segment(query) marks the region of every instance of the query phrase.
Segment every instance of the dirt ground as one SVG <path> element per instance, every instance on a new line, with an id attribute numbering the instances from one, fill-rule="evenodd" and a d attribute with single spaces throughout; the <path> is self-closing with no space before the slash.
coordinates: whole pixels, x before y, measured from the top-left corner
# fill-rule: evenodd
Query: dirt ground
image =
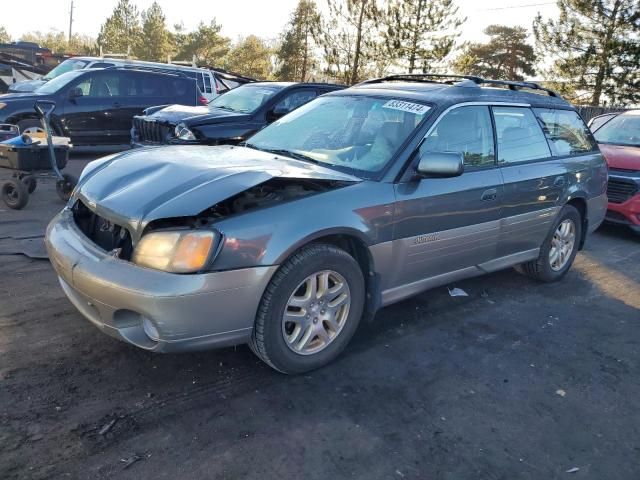
<path id="1" fill-rule="evenodd" d="M 455 284 L 466 291 L 469 297 L 450 297 L 446 288 L 439 288 L 380 311 L 373 323 L 363 324 L 345 354 L 334 364 L 305 376 L 285 377 L 265 367 L 245 346 L 194 354 L 170 355 L 151 354 L 106 336 L 84 320 L 64 297 L 49 262 L 20 255 L 0 255 L 0 479 L 135 479 L 152 478 L 185 479 L 470 479 L 639 479 L 640 471 L 640 239 L 625 230 L 605 226 L 592 236 L 564 282 L 548 285 L 537 283 L 510 270 Z M 61 208 L 50 182 L 43 182 L 23 212 L 9 211 L 0 204 L 0 243 L 41 235 L 48 220 Z M 70 170 L 80 172 L 86 158 L 72 160 Z"/>

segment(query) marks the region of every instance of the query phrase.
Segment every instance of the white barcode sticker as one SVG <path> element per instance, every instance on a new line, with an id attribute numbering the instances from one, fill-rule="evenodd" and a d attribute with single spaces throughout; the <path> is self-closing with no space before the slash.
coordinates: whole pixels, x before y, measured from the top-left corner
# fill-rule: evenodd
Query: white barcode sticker
<path id="1" fill-rule="evenodd" d="M 421 115 L 425 114 L 431 107 L 421 104 L 399 100 L 390 100 L 381 107 L 385 108 L 398 110 Z"/>

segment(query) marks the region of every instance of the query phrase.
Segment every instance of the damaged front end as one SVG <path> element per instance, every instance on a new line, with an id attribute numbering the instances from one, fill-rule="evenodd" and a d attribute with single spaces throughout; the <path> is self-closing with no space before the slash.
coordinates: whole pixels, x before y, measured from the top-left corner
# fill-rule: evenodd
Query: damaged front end
<path id="1" fill-rule="evenodd" d="M 345 181 L 290 178 L 273 178 L 215 204 L 196 215 L 159 219 L 148 223 L 141 235 L 142 240 L 152 233 L 160 234 L 165 233 L 209 231 L 214 232 L 210 252 L 207 252 L 207 260 L 212 261 L 215 256 L 215 251 L 221 247 L 222 233 L 215 229 L 215 223 L 220 220 L 248 212 L 267 208 L 342 187 L 351 183 Z M 135 262 L 134 247 L 131 234 L 127 228 L 99 215 L 90 209 L 80 198 L 71 208 L 74 221 L 79 230 L 94 243 L 113 257 Z M 196 271 L 201 270 L 204 265 L 199 265 Z M 190 273 L 184 271 L 176 273 Z"/>
<path id="2" fill-rule="evenodd" d="M 195 273 L 209 270 L 222 245 L 225 233 L 216 228 L 217 222 L 247 213 L 269 208 L 353 184 L 360 179 L 312 165 L 238 147 L 198 147 L 191 149 L 188 163 L 180 163 L 181 149 L 174 147 L 162 148 L 163 160 L 158 159 L 154 149 L 145 149 L 110 159 L 83 176 L 70 207 L 74 222 L 82 234 L 111 256 L 143 266 L 176 273 Z M 194 151 L 209 155 L 194 156 Z"/>

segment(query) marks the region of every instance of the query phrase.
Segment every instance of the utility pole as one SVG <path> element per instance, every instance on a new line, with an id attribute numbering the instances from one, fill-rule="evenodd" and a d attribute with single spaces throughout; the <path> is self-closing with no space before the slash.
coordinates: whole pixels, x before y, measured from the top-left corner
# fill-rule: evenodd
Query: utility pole
<path id="1" fill-rule="evenodd" d="M 72 35 L 73 14 L 74 7 L 73 2 L 73 0 L 71 0 L 70 13 L 69 27 L 68 42 L 71 43 Z"/>

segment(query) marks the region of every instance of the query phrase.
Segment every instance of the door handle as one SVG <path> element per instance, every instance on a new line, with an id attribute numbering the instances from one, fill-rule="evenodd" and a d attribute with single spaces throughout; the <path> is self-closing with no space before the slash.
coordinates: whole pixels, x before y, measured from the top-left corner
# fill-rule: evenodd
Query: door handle
<path id="1" fill-rule="evenodd" d="M 482 193 L 481 200 L 486 201 L 491 201 L 496 199 L 497 197 L 497 190 L 495 189 L 488 189 Z"/>
<path id="2" fill-rule="evenodd" d="M 557 176 L 554 182 L 554 186 L 559 187 L 563 187 L 565 184 L 565 178 L 562 176 Z"/>

